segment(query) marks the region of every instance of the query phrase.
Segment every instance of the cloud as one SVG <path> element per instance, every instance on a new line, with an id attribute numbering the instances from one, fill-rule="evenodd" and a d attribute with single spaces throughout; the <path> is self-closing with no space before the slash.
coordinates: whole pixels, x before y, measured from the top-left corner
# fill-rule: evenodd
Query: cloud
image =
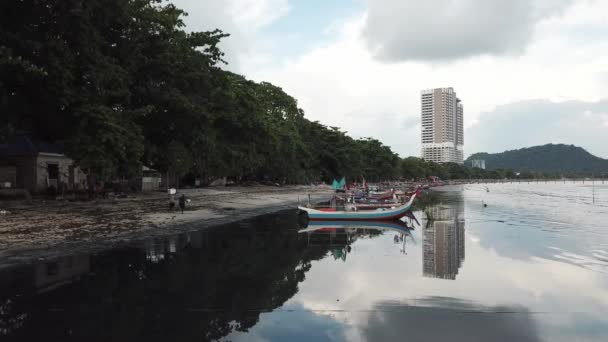
<path id="1" fill-rule="evenodd" d="M 469 154 L 477 152 L 500 152 L 510 149 L 552 143 L 572 144 L 583 147 L 591 153 L 604 158 L 608 158 L 608 147 L 605 143 L 605 138 L 608 131 L 608 99 L 595 102 L 576 101 L 556 102 L 548 100 L 527 100 L 499 106 L 494 111 L 482 113 L 479 118 L 478 122 L 465 131 L 465 143 Z"/>
<path id="2" fill-rule="evenodd" d="M 457 59 L 480 55 L 522 55 L 531 41 L 536 23 L 560 13 L 570 4 L 571 0 L 438 0 L 417 1 L 413 0 L 368 0 L 368 11 L 363 35 L 369 48 L 379 60 L 392 62 L 410 60 L 432 61 Z"/>
<path id="3" fill-rule="evenodd" d="M 232 71 L 241 73 L 246 71 L 246 65 L 251 60 L 258 60 L 267 58 L 258 49 L 260 45 L 266 45 L 265 41 L 261 43 L 260 31 L 269 26 L 275 21 L 289 12 L 288 0 L 171 0 L 169 1 L 189 14 L 183 18 L 187 31 L 209 31 L 217 28 L 231 35 L 220 42 L 220 47 L 225 53 L 225 59 L 229 64 L 225 67 Z"/>
<path id="4" fill-rule="evenodd" d="M 229 2 L 229 9 L 235 20 L 238 23 L 243 27 L 247 27 L 257 29 L 267 26 L 277 19 L 282 17 L 288 13 L 290 8 L 287 0 L 233 0 Z"/>

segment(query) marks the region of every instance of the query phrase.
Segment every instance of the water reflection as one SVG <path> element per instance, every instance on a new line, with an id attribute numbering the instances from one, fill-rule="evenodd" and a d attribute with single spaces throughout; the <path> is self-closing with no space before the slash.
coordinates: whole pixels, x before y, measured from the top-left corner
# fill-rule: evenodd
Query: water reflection
<path id="1" fill-rule="evenodd" d="M 474 341 L 541 341 L 533 316 L 527 308 L 518 306 L 486 306 L 455 298 L 443 297 L 430 297 L 417 300 L 415 307 L 399 303 L 384 301 L 375 304 L 368 318 L 367 325 L 361 330 L 362 340 L 371 341 L 397 341 L 405 339 L 415 341 L 453 341 L 457 342 Z"/>
<path id="2" fill-rule="evenodd" d="M 501 341 L 564 341 L 583 340 L 604 341 L 608 333 L 608 278 L 605 274 L 555 258 L 545 257 L 546 245 L 560 249 L 565 256 L 606 251 L 607 239 L 595 228 L 607 218 L 604 211 L 594 218 L 594 225 L 580 224 L 577 236 L 561 234 L 554 229 L 541 230 L 507 217 L 530 221 L 527 211 L 514 210 L 498 201 L 505 194 L 472 190 L 437 195 L 439 203 L 426 202 L 432 221 L 422 212 L 404 222 L 312 222 L 302 228 L 294 211 L 216 228 L 146 241 L 100 254 L 76 256 L 0 271 L 0 341 L 106 341 L 110 340 L 191 341 L 223 340 L 230 341 L 380 341 L 401 340 Z M 589 215 L 569 211 L 572 222 L 591 222 Z M 536 224 L 550 228 L 555 220 L 538 219 Z M 583 237 L 592 248 L 573 243 Z M 481 199 L 490 204 L 487 208 L 481 205 Z M 536 202 L 517 197 L 523 203 Z M 519 253 L 524 244 L 526 254 Z"/>
<path id="3" fill-rule="evenodd" d="M 426 277 L 446 279 L 454 280 L 465 258 L 465 235 L 464 204 L 462 198 L 458 198 L 448 204 L 443 204 L 429 207 L 425 209 L 429 218 L 423 232 L 423 275 Z"/>
<path id="4" fill-rule="evenodd" d="M 394 238 L 394 242 L 401 245 L 401 253 L 406 254 L 406 246 L 407 238 L 413 239 L 411 231 L 414 229 L 412 224 L 416 219 L 412 212 L 408 213 L 409 223 L 402 221 L 390 221 L 386 222 L 378 221 L 314 221 L 306 222 L 299 233 L 306 233 L 308 244 L 313 245 L 319 244 L 332 246 L 331 252 L 335 260 L 340 260 L 345 261 L 347 254 L 351 252 L 350 244 L 354 243 L 359 238 L 372 238 L 384 233 L 395 233 Z"/>
<path id="5" fill-rule="evenodd" d="M 73 257 L 2 271 L 0 275 L 0 339 L 4 341 L 23 340 L 111 340 L 115 339 L 188 340 L 216 340 L 234 331 L 246 331 L 258 322 L 260 313 L 271 311 L 279 307 L 296 293 L 313 261 L 325 257 L 330 251 L 329 246 L 309 246 L 305 237 L 297 233 L 298 227 L 294 212 L 283 216 L 272 216 L 214 229 L 147 241 L 140 245 L 91 256 Z"/>
<path id="6" fill-rule="evenodd" d="M 52 261 L 39 263 L 34 265 L 22 268 L 14 272 L 0 272 L 0 294 L 9 294 L 14 288 L 22 292 L 32 293 L 38 296 L 78 281 L 90 271 L 90 255 L 74 255 L 72 256 L 60 257 Z M 22 328 L 31 315 L 20 309 L 18 304 L 19 294 L 14 297 L 10 296 L 0 296 L 0 336 L 8 335 Z"/>

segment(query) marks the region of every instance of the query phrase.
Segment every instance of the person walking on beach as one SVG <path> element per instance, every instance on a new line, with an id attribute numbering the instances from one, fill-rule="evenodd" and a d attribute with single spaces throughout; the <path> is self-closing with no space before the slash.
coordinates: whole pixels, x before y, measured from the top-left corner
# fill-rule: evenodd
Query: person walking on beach
<path id="1" fill-rule="evenodd" d="M 182 215 L 184 212 L 185 205 L 186 203 L 186 199 L 184 194 L 180 194 L 182 195 L 179 198 L 179 205 Z"/>
<path id="2" fill-rule="evenodd" d="M 170 189 L 168 190 L 169 200 L 169 211 L 172 212 L 176 205 L 175 193 L 176 193 L 175 189 Z"/>

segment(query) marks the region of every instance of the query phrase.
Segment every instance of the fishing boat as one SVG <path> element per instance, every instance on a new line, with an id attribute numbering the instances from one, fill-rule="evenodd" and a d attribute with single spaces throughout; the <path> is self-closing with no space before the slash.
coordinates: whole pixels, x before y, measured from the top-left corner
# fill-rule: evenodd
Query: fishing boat
<path id="1" fill-rule="evenodd" d="M 389 208 L 380 208 L 376 210 L 368 211 L 357 211 L 357 203 L 351 203 L 345 207 L 346 210 L 339 211 L 333 210 L 321 210 L 299 206 L 298 209 L 303 212 L 306 212 L 310 220 L 374 220 L 378 221 L 395 220 L 405 216 L 407 212 L 411 207 L 418 193 L 417 192 L 412 195 L 407 203 Z"/>
<path id="2" fill-rule="evenodd" d="M 386 196 L 386 198 L 376 198 L 370 197 L 366 194 L 362 194 L 355 192 L 341 196 L 337 195 L 333 199 L 347 203 L 351 203 L 354 201 L 357 210 L 363 210 L 390 209 L 399 206 L 409 199 L 417 191 L 408 191 L 398 190 L 392 192 L 391 196 Z M 336 211 L 335 206 L 331 208 L 325 207 L 315 207 L 315 209 L 326 211 Z M 308 207 L 311 208 L 310 204 Z"/>
<path id="3" fill-rule="evenodd" d="M 394 192 L 392 191 L 387 191 L 385 192 L 380 192 L 382 193 L 374 192 L 370 192 L 367 196 L 367 198 L 371 199 L 380 200 L 384 200 L 388 199 L 393 198 L 394 194 Z"/>

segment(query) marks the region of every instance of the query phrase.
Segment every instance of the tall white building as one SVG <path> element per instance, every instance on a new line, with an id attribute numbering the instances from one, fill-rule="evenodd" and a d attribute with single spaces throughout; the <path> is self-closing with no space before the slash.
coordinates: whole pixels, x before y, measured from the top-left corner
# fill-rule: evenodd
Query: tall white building
<path id="1" fill-rule="evenodd" d="M 463 164 L 463 147 L 464 143 L 463 124 L 463 106 L 461 102 L 457 97 L 452 87 L 448 88 L 440 88 L 424 90 L 421 93 L 422 149 L 422 158 L 426 160 L 441 163 L 451 162 Z"/>

